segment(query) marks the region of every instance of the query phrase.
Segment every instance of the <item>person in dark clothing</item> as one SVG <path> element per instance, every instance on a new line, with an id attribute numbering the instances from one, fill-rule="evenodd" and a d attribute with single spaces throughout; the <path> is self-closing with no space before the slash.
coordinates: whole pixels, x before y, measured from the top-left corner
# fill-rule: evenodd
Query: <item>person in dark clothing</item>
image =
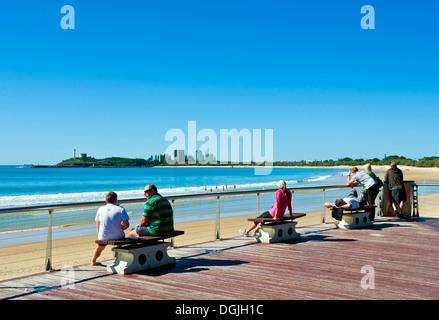
<path id="1" fill-rule="evenodd" d="M 397 167 L 396 163 L 392 162 L 390 169 L 388 169 L 385 175 L 384 179 L 387 184 L 389 191 L 389 199 L 392 204 L 395 214 L 399 217 L 403 217 L 402 211 L 403 209 L 404 203 L 407 199 L 405 190 L 403 182 L 403 174 L 401 170 Z"/>

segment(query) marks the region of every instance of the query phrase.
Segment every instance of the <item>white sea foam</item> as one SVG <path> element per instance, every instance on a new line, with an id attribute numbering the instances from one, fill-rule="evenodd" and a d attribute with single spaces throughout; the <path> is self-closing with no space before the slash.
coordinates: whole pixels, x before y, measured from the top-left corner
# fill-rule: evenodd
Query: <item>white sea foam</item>
<path id="1" fill-rule="evenodd" d="M 0 208 L 20 207 L 68 203 L 104 201 L 107 191 L 100 192 L 62 193 L 55 194 L 10 196 L 0 197 Z M 5 215 L 0 216 L 5 219 L 2 224 L 9 227 L 0 231 L 0 245 L 7 244 L 14 240 L 9 232 L 31 228 L 30 235 L 25 237 L 37 241 L 44 240 L 45 234 L 36 235 L 46 230 L 47 218 L 47 211 L 43 212 L 24 212 Z M 86 234 L 94 234 L 95 228 L 93 221 L 96 209 L 84 208 L 78 211 L 78 208 L 62 210 L 56 210 L 54 215 L 53 228 L 59 227 L 62 232 L 55 232 L 58 237 L 76 236 Z M 277 181 L 250 183 L 236 184 L 236 190 L 234 185 L 214 185 L 166 188 L 160 188 L 159 192 L 165 196 L 182 195 L 186 194 L 221 193 L 224 187 L 224 192 L 243 191 L 248 190 L 277 189 L 278 180 Z M 175 221 L 181 222 L 208 219 L 213 219 L 216 211 L 216 201 L 211 202 L 204 200 L 202 204 L 195 204 L 191 202 L 179 202 L 175 214 Z M 324 176 L 316 176 L 302 180 L 286 180 L 287 186 L 291 188 L 322 185 L 327 184 L 338 184 L 346 178 L 339 175 L 326 175 Z M 221 213 L 223 217 L 249 213 L 247 212 L 251 206 L 246 201 L 253 203 L 253 200 L 238 199 L 229 199 L 223 208 Z M 120 200 L 145 198 L 142 189 L 117 191 Z M 266 207 L 272 204 L 273 199 L 269 197 L 261 199 L 261 206 Z M 137 219 L 132 210 L 127 208 L 129 215 L 133 214 L 132 218 Z M 82 226 L 84 222 L 90 222 L 91 228 Z M 303 206 L 296 204 L 296 208 L 305 212 Z M 22 241 L 23 236 L 19 235 L 16 241 Z M 26 228 L 22 227 L 25 220 Z M 60 228 L 67 226 L 69 228 Z"/>
<path id="2" fill-rule="evenodd" d="M 0 208 L 19 207 L 46 205 L 86 202 L 105 201 L 106 190 L 101 192 L 60 193 L 52 194 L 40 194 L 26 195 L 6 196 L 0 197 Z M 164 188 L 158 191 L 165 196 L 181 195 L 228 191 L 238 191 L 268 188 L 277 188 L 278 181 L 265 182 L 251 183 L 232 185 L 212 185 L 184 187 L 168 188 Z M 120 200 L 144 198 L 143 189 L 137 189 L 135 190 L 113 190 L 117 193 Z M 290 180 L 286 181 L 288 187 L 294 186 L 327 180 L 331 175 L 313 177 L 309 179 L 300 181 Z"/>
<path id="3" fill-rule="evenodd" d="M 313 182 L 322 181 L 326 180 L 332 176 L 330 175 L 326 175 L 324 176 L 320 176 L 313 178 L 308 179 L 307 181 L 309 182 Z"/>

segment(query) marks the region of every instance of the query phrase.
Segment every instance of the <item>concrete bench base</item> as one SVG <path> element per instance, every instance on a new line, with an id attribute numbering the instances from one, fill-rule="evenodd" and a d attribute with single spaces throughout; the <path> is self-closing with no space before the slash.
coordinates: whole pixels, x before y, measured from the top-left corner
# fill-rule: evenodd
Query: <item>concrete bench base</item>
<path id="1" fill-rule="evenodd" d="M 295 227 L 298 223 L 293 221 L 291 222 L 285 222 L 274 224 L 263 224 L 260 229 L 259 234 L 254 237 L 257 242 L 268 243 L 272 243 L 281 241 L 285 241 L 293 239 L 300 239 L 300 234 L 296 232 Z"/>
<path id="2" fill-rule="evenodd" d="M 363 212 L 359 212 L 351 213 L 345 212 L 344 211 L 342 220 L 337 224 L 338 229 L 339 228 L 346 229 L 350 229 L 361 228 L 373 225 L 373 223 L 370 219 L 370 216 L 371 212 L 369 211 L 361 211 Z"/>
<path id="3" fill-rule="evenodd" d="M 276 220 L 272 218 L 250 218 L 247 220 L 256 223 L 254 224 L 260 223 L 261 227 L 259 233 L 255 237 L 256 242 L 270 243 L 300 238 L 300 234 L 296 232 L 295 227 L 298 223 L 293 221 L 295 219 L 306 216 L 306 213 L 293 213 L 292 217 L 283 217 Z"/>
<path id="4" fill-rule="evenodd" d="M 114 253 L 115 260 L 113 264 L 107 267 L 107 271 L 110 272 L 120 274 L 128 274 L 152 268 L 160 267 L 166 265 L 175 263 L 175 258 L 168 256 L 167 250 L 170 245 L 170 242 L 160 242 L 152 245 L 136 247 L 115 247 L 111 249 Z"/>
<path id="5" fill-rule="evenodd" d="M 120 274 L 127 274 L 175 263 L 175 258 L 168 257 L 167 250 L 171 243 L 172 242 L 161 242 L 165 239 L 172 238 L 184 234 L 184 231 L 173 230 L 172 234 L 164 236 L 147 236 L 133 237 L 116 240 L 96 240 L 95 243 L 102 245 L 113 245 L 118 247 L 111 248 L 114 254 L 115 260 L 113 264 L 107 268 L 107 271 Z"/>

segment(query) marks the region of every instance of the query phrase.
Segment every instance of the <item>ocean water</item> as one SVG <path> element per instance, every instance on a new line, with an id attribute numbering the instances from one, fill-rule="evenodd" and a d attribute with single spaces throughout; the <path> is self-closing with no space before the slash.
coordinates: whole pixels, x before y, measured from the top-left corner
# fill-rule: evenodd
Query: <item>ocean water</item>
<path id="1" fill-rule="evenodd" d="M 208 192 L 227 191 L 235 190 L 237 191 L 268 188 L 276 188 L 279 180 L 285 180 L 288 187 L 343 184 L 346 180 L 346 170 L 338 169 L 303 168 L 273 168 L 271 175 L 254 175 L 254 168 L 235 168 L 213 167 L 198 168 L 188 167 L 122 168 L 33 168 L 21 166 L 0 166 L 0 208 L 19 207 L 53 204 L 98 201 L 105 200 L 105 194 L 109 191 L 114 191 L 118 193 L 119 199 L 134 199 L 143 197 L 143 189 L 146 184 L 152 183 L 156 185 L 160 193 L 165 196 L 185 194 L 195 194 Z"/>
<path id="2" fill-rule="evenodd" d="M 297 168 L 273 168 L 270 175 L 255 175 L 254 168 L 206 167 L 201 168 L 187 167 L 136 168 L 31 168 L 24 166 L 0 166 L 0 209 L 19 207 L 98 201 L 105 202 L 105 196 L 108 191 L 117 191 L 120 200 L 145 199 L 143 191 L 145 185 L 151 183 L 156 185 L 163 196 L 217 193 L 235 191 L 270 189 L 277 190 L 277 181 L 286 180 L 288 188 L 342 185 L 346 183 L 347 169 Z M 44 241 L 47 236 L 48 210 L 43 211 L 0 214 L 0 246 L 33 241 Z M 54 210 L 52 214 L 53 239 L 96 234 L 95 217 L 98 206 Z M 216 218 L 217 197 L 204 197 L 197 199 L 177 200 L 174 204 L 174 222 L 196 221 Z M 221 217 L 256 214 L 256 194 L 244 196 L 220 197 Z M 294 212 L 309 212 L 322 209 L 322 191 L 311 192 L 301 191 L 294 194 Z M 135 226 L 139 221 L 143 211 L 144 202 L 123 205 L 129 214 L 131 226 Z M 259 195 L 259 213 L 266 211 L 274 204 L 274 192 Z M 347 196 L 348 189 L 325 191 L 325 201 L 332 201 L 337 198 Z M 439 187 L 420 188 L 419 193 L 439 192 Z"/>
<path id="3" fill-rule="evenodd" d="M 186 167 L 132 168 L 31 168 L 23 166 L 0 166 L 0 209 L 7 208 L 98 201 L 105 202 L 105 196 L 108 191 L 115 191 L 118 195 L 119 200 L 138 199 L 145 199 L 143 192 L 145 184 L 154 183 L 162 195 L 167 196 L 267 189 L 277 189 L 277 181 L 286 180 L 288 188 L 345 184 L 347 171 L 343 169 L 297 168 L 273 168 L 270 175 L 255 175 L 254 168 L 206 167 L 202 168 Z M 44 211 L 0 214 L 0 245 L 13 243 L 14 237 L 18 243 L 25 237 L 29 241 L 45 241 L 48 218 L 48 211 Z M 54 229 L 53 239 L 97 233 L 94 220 L 98 206 L 90 207 L 55 210 L 52 215 L 52 222 Z M 176 223 L 181 222 L 211 219 L 215 218 L 217 201 L 215 197 L 198 199 L 176 200 L 174 206 L 174 218 Z M 256 195 L 245 196 L 221 197 L 221 217 L 255 214 L 256 206 Z M 321 193 L 295 193 L 295 212 L 305 212 L 321 208 L 322 197 Z M 130 216 L 131 226 L 137 224 L 143 212 L 143 202 L 123 205 Z M 268 210 L 274 203 L 274 193 L 260 194 L 260 212 Z M 328 194 L 328 199 L 334 197 Z"/>

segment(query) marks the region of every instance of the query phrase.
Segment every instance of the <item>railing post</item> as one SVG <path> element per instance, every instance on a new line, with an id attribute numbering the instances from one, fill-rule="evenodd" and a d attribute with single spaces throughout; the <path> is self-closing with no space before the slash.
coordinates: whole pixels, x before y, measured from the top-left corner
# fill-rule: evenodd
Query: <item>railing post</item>
<path id="1" fill-rule="evenodd" d="M 49 209 L 49 214 L 48 229 L 46 247 L 46 252 L 45 267 L 45 271 L 49 272 L 53 270 L 52 267 L 52 213 L 54 209 Z"/>
<path id="2" fill-rule="evenodd" d="M 174 237 L 171 237 L 170 243 L 170 247 L 174 247 Z M 174 216 L 174 204 L 175 200 L 173 199 L 171 202 L 171 203 L 173 214 Z"/>
<path id="3" fill-rule="evenodd" d="M 418 186 L 416 183 L 416 217 L 419 217 L 419 197 L 418 190 Z"/>
<path id="4" fill-rule="evenodd" d="M 325 190 L 323 187 L 322 192 L 322 206 L 321 219 L 321 223 L 325 223 L 326 222 L 325 211 L 325 205 L 324 207 L 325 201 Z"/>
<path id="5" fill-rule="evenodd" d="M 419 205 L 418 190 L 418 186 L 417 184 L 413 184 L 412 187 L 412 216 L 417 217 L 419 217 Z"/>
<path id="6" fill-rule="evenodd" d="M 215 228 L 215 232 L 214 239 L 216 240 L 220 240 L 220 196 L 217 196 L 217 206 L 216 215 Z"/>
<path id="7" fill-rule="evenodd" d="M 257 193 L 256 206 L 256 217 L 259 216 L 259 210 L 260 212 L 259 205 L 259 193 Z"/>
<path id="8" fill-rule="evenodd" d="M 291 203 L 292 207 L 292 213 L 294 213 L 294 191 L 292 191 L 292 199 Z"/>

